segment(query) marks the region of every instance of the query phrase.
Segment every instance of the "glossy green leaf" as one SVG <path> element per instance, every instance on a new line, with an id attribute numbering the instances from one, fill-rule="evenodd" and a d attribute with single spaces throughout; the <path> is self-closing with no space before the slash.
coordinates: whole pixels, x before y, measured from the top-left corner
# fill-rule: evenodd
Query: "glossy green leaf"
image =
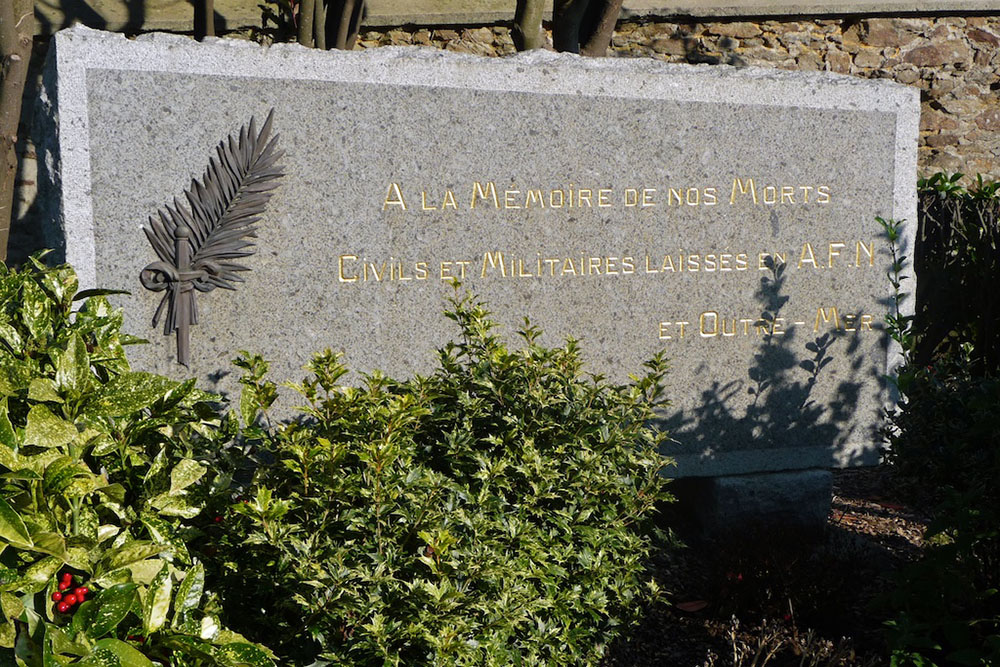
<path id="1" fill-rule="evenodd" d="M 16 630 L 13 619 L 5 618 L 0 624 L 0 648 L 7 649 L 13 649 L 15 645 L 16 635 Z"/>
<path id="2" fill-rule="evenodd" d="M 24 604 L 20 598 L 8 592 L 0 593 L 0 610 L 5 618 L 10 619 L 18 618 L 23 612 L 25 608 Z"/>
<path id="3" fill-rule="evenodd" d="M 165 562 L 163 559 L 152 559 L 135 562 L 126 567 L 131 573 L 131 581 L 149 586 L 159 572 Z"/>
<path id="4" fill-rule="evenodd" d="M 173 554 L 177 562 L 189 566 L 191 559 L 185 541 L 176 533 L 173 524 L 159 516 L 144 511 L 141 517 L 141 521 L 146 527 L 153 540 L 162 544 L 169 544 L 172 548 Z"/>
<path id="5" fill-rule="evenodd" d="M 171 482 L 170 493 L 173 494 L 190 486 L 203 477 L 207 470 L 205 465 L 191 459 L 182 459 L 172 470 L 170 476 Z"/>
<path id="6" fill-rule="evenodd" d="M 91 375 L 89 358 L 85 344 L 79 334 L 73 333 L 70 338 L 66 348 L 58 357 L 56 364 L 55 382 L 62 391 L 78 395 L 87 389 Z"/>
<path id="7" fill-rule="evenodd" d="M 178 384 L 164 377 L 144 372 L 130 372 L 117 377 L 96 392 L 86 406 L 87 410 L 99 415 L 116 416 L 129 415 L 148 407 Z"/>
<path id="8" fill-rule="evenodd" d="M 87 629 L 93 625 L 93 619 L 97 609 L 97 602 L 92 598 L 79 605 L 72 616 L 69 631 L 74 636 L 86 636 Z"/>
<path id="9" fill-rule="evenodd" d="M 20 309 L 21 320 L 35 340 L 44 341 L 51 330 L 52 323 L 48 307 L 49 299 L 35 283 L 28 281 L 23 282 Z"/>
<path id="10" fill-rule="evenodd" d="M 92 653 L 77 664 L 89 667 L 155 667 L 153 663 L 139 651 L 125 642 L 112 638 L 106 638 L 95 643 Z"/>
<path id="11" fill-rule="evenodd" d="M 267 654 L 257 646 L 243 643 L 221 645 L 216 649 L 215 656 L 219 662 L 227 667 L 273 667 L 275 664 Z"/>
<path id="12" fill-rule="evenodd" d="M 14 327 L 5 322 L 0 322 L 0 339 L 8 344 L 12 350 L 16 350 L 21 349 L 23 345 L 23 341 L 20 335 Z"/>
<path id="13" fill-rule="evenodd" d="M 179 586 L 175 597 L 173 622 L 175 626 L 180 622 L 180 618 L 183 612 L 197 608 L 199 602 L 203 593 L 205 576 L 204 568 L 201 563 L 197 563 L 188 570 L 184 579 Z"/>
<path id="14" fill-rule="evenodd" d="M 47 464 L 43 476 L 43 488 L 46 494 L 60 494 L 69 486 L 75 476 L 85 473 L 90 476 L 89 470 L 81 467 L 77 461 L 67 456 L 61 456 Z"/>
<path id="15" fill-rule="evenodd" d="M 158 631 L 165 623 L 170 606 L 173 581 L 170 572 L 168 564 L 164 563 L 163 567 L 153 580 L 148 589 L 143 606 L 143 623 L 144 633 L 148 635 Z"/>
<path id="16" fill-rule="evenodd" d="M 67 264 L 49 269 L 42 274 L 39 281 L 41 285 L 58 306 L 68 309 L 73 300 L 73 296 L 78 288 L 78 279 L 74 270 Z"/>
<path id="17" fill-rule="evenodd" d="M 50 624 L 46 624 L 45 629 L 45 641 L 46 649 L 50 649 L 54 659 L 53 665 L 59 665 L 66 664 L 71 658 L 62 656 L 84 656 L 89 652 L 88 647 L 75 642 L 60 628 Z"/>
<path id="18" fill-rule="evenodd" d="M 49 378 L 35 378 L 30 381 L 28 392 L 28 398 L 33 401 L 46 402 L 44 401 L 62 403 L 63 399 L 57 391 L 55 382 Z"/>
<path id="19" fill-rule="evenodd" d="M 158 496 L 150 501 L 150 505 L 159 511 L 159 513 L 165 516 L 176 516 L 190 519 L 200 514 L 201 508 L 195 505 L 190 505 L 183 496 L 170 495 L 165 493 Z"/>
<path id="20" fill-rule="evenodd" d="M 0 396 L 7 396 L 12 395 L 28 386 L 33 375 L 33 370 L 31 364 L 10 356 L 6 352 L 0 351 Z"/>
<path id="21" fill-rule="evenodd" d="M 102 561 L 108 570 L 115 569 L 159 554 L 169 549 L 165 545 L 152 543 L 147 541 L 132 541 L 106 553 Z"/>
<path id="22" fill-rule="evenodd" d="M 7 398 L 5 395 L 0 398 L 0 445 L 11 450 L 16 449 L 18 443 L 15 431 L 9 418 Z M 0 464 L 2 464 L 3 460 L 0 460 Z"/>
<path id="23" fill-rule="evenodd" d="M 17 511 L 2 497 L 0 497 L 0 537 L 16 546 L 29 547 L 33 544 L 28 530 Z"/>
<path id="24" fill-rule="evenodd" d="M 26 591 L 34 593 L 44 589 L 51 578 L 55 576 L 62 564 L 62 560 L 51 556 L 48 556 L 34 563 L 25 570 L 23 578 L 23 585 Z"/>
<path id="25" fill-rule="evenodd" d="M 24 437 L 24 444 L 48 448 L 63 447 L 73 440 L 78 434 L 76 427 L 71 423 L 55 415 L 44 405 L 36 404 L 29 410 Z"/>
<path id="26" fill-rule="evenodd" d="M 1 467 L 11 471 L 18 471 L 25 469 L 24 464 L 21 458 L 14 450 L 10 449 L 6 446 L 0 445 L 0 465 Z"/>
<path id="27" fill-rule="evenodd" d="M 87 614 L 88 624 L 83 629 L 87 636 L 94 639 L 99 638 L 115 629 L 126 617 L 138 601 L 136 593 L 137 588 L 135 584 L 127 583 L 113 586 L 103 591 L 88 604 L 93 604 L 92 611 Z"/>
<path id="28" fill-rule="evenodd" d="M 67 552 L 65 539 L 57 533 L 49 532 L 36 532 L 31 535 L 33 544 L 32 549 L 36 551 L 54 556 L 64 562 L 70 558 Z"/>
<path id="29" fill-rule="evenodd" d="M 111 437 L 107 434 L 103 433 L 88 441 L 88 445 L 92 447 L 91 454 L 95 457 L 102 457 L 114 452 L 118 449 L 118 443 Z"/>

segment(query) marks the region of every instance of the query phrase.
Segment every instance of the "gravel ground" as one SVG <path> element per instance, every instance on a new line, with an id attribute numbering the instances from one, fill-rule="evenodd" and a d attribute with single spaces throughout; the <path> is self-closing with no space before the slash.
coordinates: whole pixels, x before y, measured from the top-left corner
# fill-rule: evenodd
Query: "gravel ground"
<path id="1" fill-rule="evenodd" d="M 662 555 L 655 561 L 655 577 L 667 593 L 665 602 L 649 607 L 639 628 L 625 641 L 612 645 L 605 667 L 802 666 L 871 666 L 887 664 L 881 628 L 887 613 L 879 610 L 878 597 L 891 589 L 893 572 L 918 554 L 927 518 L 903 505 L 892 492 L 894 486 L 889 469 L 879 467 L 834 472 L 834 498 L 825 533 L 819 543 L 788 534 L 772 534 L 736 544 L 709 543 L 681 535 L 686 546 Z"/>

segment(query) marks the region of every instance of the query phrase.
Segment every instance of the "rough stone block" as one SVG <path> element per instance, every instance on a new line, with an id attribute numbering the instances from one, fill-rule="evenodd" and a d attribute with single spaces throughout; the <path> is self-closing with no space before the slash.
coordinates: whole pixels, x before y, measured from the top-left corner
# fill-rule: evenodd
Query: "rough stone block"
<path id="1" fill-rule="evenodd" d="M 890 290 L 885 275 L 891 255 L 874 216 L 915 220 L 918 92 L 892 83 L 815 73 L 790 73 L 750 68 L 676 66 L 648 60 L 590 59 L 541 52 L 490 60 L 407 47 L 345 53 L 217 40 L 200 44 L 174 35 L 130 39 L 78 28 L 56 36 L 45 86 L 43 163 L 55 205 L 51 240 L 78 269 L 83 285 L 129 291 L 112 299 L 125 309 L 125 329 L 152 341 L 129 352 L 136 366 L 180 378 L 197 375 L 205 386 L 234 394 L 239 389 L 229 360 L 245 348 L 270 358 L 276 378 L 296 378 L 311 354 L 330 346 L 354 369 L 404 375 L 432 370 L 436 348 L 457 334 L 442 312 L 454 277 L 483 298 L 511 339 L 525 316 L 545 331 L 543 345 L 579 338 L 589 370 L 623 382 L 661 348 L 673 361 L 666 391 L 674 404 L 661 415 L 682 475 L 709 475 L 870 463 L 875 461 L 882 408 L 892 399 L 883 378 L 897 360 L 882 327 Z M 256 253 L 240 260 L 247 268 L 235 290 L 196 292 L 198 324 L 189 327 L 190 369 L 177 364 L 175 331 L 150 326 L 162 297 L 206 284 L 216 268 L 205 260 L 201 240 L 189 242 L 192 268 L 164 274 L 166 292 L 145 290 L 139 274 L 163 261 L 141 229 L 177 198 L 205 171 L 217 145 L 255 116 L 259 125 L 272 109 L 285 175 L 257 224 Z"/>
<path id="2" fill-rule="evenodd" d="M 796 531 L 809 535 L 817 535 L 825 524 L 830 510 L 832 493 L 832 474 L 827 470 L 803 470 L 728 476 L 688 481 L 689 494 L 681 499 L 695 514 L 702 530 L 710 536 L 731 538 L 740 536 L 758 539 L 776 530 L 784 532 Z"/>

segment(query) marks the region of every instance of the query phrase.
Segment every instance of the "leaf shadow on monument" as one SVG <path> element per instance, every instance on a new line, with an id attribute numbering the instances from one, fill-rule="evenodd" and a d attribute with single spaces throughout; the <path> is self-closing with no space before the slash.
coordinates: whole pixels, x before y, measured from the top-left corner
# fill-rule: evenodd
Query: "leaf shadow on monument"
<path id="1" fill-rule="evenodd" d="M 872 369 L 867 369 L 859 335 L 837 327 L 825 332 L 809 333 L 804 341 L 799 327 L 782 332 L 775 328 L 790 297 L 786 295 L 787 265 L 769 260 L 768 275 L 762 277 L 754 296 L 762 311 L 753 326 L 764 332 L 744 378 L 728 381 L 711 380 L 710 385 L 702 389 L 695 408 L 665 412 L 657 424 L 671 435 L 672 442 L 665 447 L 665 454 L 695 456 L 700 463 L 757 450 L 811 449 L 817 454 L 798 467 L 794 461 L 785 462 L 783 468 L 846 466 L 862 462 L 863 453 L 852 450 L 848 443 L 864 440 L 874 443 L 878 437 L 878 427 L 872 427 L 868 433 L 857 432 L 867 420 L 855 420 L 856 412 L 865 383 L 875 381 L 882 390 L 887 382 Z M 843 376 L 830 390 L 826 378 L 836 360 Z M 767 469 L 771 466 L 746 461 L 732 466 L 742 472 Z M 708 365 L 703 362 L 696 370 L 700 378 L 708 374 Z"/>

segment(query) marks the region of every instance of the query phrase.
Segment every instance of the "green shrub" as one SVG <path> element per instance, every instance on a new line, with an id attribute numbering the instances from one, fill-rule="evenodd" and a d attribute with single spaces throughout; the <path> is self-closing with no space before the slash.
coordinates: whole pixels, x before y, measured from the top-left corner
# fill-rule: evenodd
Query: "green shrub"
<path id="1" fill-rule="evenodd" d="M 913 325 L 914 345 L 911 351 L 914 362 L 921 367 L 934 363 L 941 356 L 961 357 L 964 353 L 975 375 L 996 375 L 1000 368 L 1000 290 L 996 290 L 996 280 L 1000 273 L 1000 182 L 985 182 L 978 176 L 975 186 L 967 189 L 957 184 L 962 174 L 949 176 L 939 173 L 919 182 L 918 226 L 913 261 L 918 280 L 915 288 L 916 310 Z M 963 345 L 972 347 L 962 353 Z"/>
<path id="2" fill-rule="evenodd" d="M 990 354 L 978 354 L 976 346 L 992 335 L 973 318 L 946 321 L 949 341 L 935 346 L 932 364 L 917 361 L 920 344 L 928 341 L 926 328 L 920 327 L 920 310 L 914 318 L 899 317 L 898 312 L 889 317 L 889 330 L 903 346 L 905 364 L 897 372 L 901 403 L 888 417 L 886 461 L 895 467 L 896 478 L 906 483 L 910 500 L 924 506 L 933 516 L 924 538 L 928 541 L 919 561 L 901 570 L 895 592 L 888 601 L 894 618 L 887 624 L 894 665 L 1000 665 L 1000 493 L 1000 386 L 1000 376 Z M 941 178 L 937 182 L 942 198 L 953 196 L 945 186 L 955 181 Z M 970 257 L 971 266 L 996 261 Z M 885 223 L 893 242 L 896 223 Z M 893 282 L 900 297 L 901 287 L 897 272 Z M 965 223 L 956 223 L 953 229 L 969 229 Z M 960 244 L 956 241 L 951 251 L 958 252 Z M 971 197 L 961 191 L 957 197 Z"/>
<path id="3" fill-rule="evenodd" d="M 35 667 L 66 664 L 150 666 L 154 664 L 189 665 L 272 665 L 268 652 L 220 626 L 218 601 L 205 590 L 203 565 L 192 557 L 184 543 L 198 534 L 193 525 L 207 496 L 223 492 L 229 481 L 214 474 L 204 464 L 203 451 L 212 451 L 233 432 L 234 423 L 219 418 L 213 397 L 195 389 L 193 381 L 178 383 L 155 375 L 130 371 L 122 346 L 137 341 L 119 333 L 122 318 L 98 292 L 77 293 L 77 278 L 70 267 L 47 268 L 34 258 L 22 273 L 0 267 L 0 551 L 0 662 Z M 88 588 L 84 601 L 60 613 L 59 607 L 78 586 Z M 61 593 L 60 582 L 72 576 L 73 585 Z"/>
<path id="4" fill-rule="evenodd" d="M 462 339 L 440 350 L 440 368 L 430 376 L 400 382 L 376 373 L 365 377 L 358 388 L 338 384 L 347 370 L 333 353 L 316 356 L 308 368 L 312 375 L 297 388 L 308 405 L 303 419 L 279 428 L 272 438 L 258 430 L 261 466 L 248 493 L 221 525 L 224 534 L 213 543 L 227 598 L 246 604 L 228 622 L 252 638 L 276 637 L 283 664 L 305 664 L 316 658 L 352 665 L 595 665 L 607 644 L 631 623 L 642 598 L 656 587 L 644 584 L 644 561 L 653 543 L 650 521 L 658 502 L 669 500 L 662 472 L 668 461 L 657 452 L 664 435 L 646 426 L 662 396 L 665 363 L 660 357 L 649 363 L 649 373 L 625 387 L 583 375 L 578 347 L 572 342 L 552 350 L 536 344 L 537 331 L 525 325 L 523 350 L 510 350 L 491 332 L 494 326 L 481 306 L 467 299 L 452 302 Z M 261 359 L 251 356 L 240 361 L 246 370 L 242 412 L 252 421 L 258 408 L 269 406 L 274 394 Z"/>

